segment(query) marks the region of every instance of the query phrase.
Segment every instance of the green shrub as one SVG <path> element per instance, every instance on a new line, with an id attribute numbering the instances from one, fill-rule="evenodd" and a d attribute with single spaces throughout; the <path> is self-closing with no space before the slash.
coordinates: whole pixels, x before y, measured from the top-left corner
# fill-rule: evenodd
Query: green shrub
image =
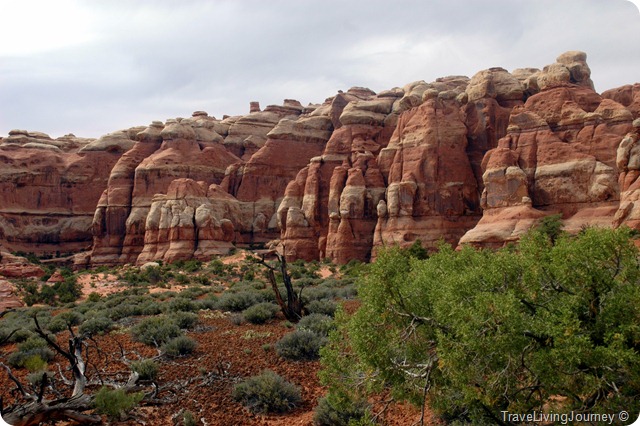
<path id="1" fill-rule="evenodd" d="M 186 285 L 190 283 L 191 281 L 190 277 L 187 275 L 183 273 L 177 273 L 175 276 L 175 280 L 177 284 L 182 285 Z"/>
<path id="2" fill-rule="evenodd" d="M 123 389 L 112 390 L 106 387 L 103 387 L 96 393 L 94 402 L 96 410 L 99 414 L 104 414 L 113 420 L 120 420 L 136 406 L 145 397 L 143 392 L 129 394 Z"/>
<path id="3" fill-rule="evenodd" d="M 78 312 L 74 311 L 66 311 L 56 316 L 48 323 L 47 327 L 49 331 L 55 334 L 61 331 L 66 330 L 70 327 L 76 326 L 82 323 L 84 319 L 84 316 Z"/>
<path id="4" fill-rule="evenodd" d="M 458 251 L 443 245 L 426 260 L 418 261 L 397 248 L 381 250 L 358 284 L 361 306 L 355 314 L 344 320 L 344 332 L 331 334 L 331 343 L 323 351 L 323 384 L 341 393 L 357 388 L 364 378 L 360 375 L 349 376 L 349 371 L 376 371 L 365 380 L 368 389 L 384 387 L 408 400 L 421 404 L 424 400 L 425 375 L 429 375 L 429 407 L 448 424 L 494 424 L 504 412 L 529 412 L 547 406 L 557 414 L 581 410 L 586 413 L 615 412 L 619 410 L 640 412 L 640 359 L 637 355 L 640 339 L 640 285 L 639 253 L 629 229 L 622 227 L 615 230 L 587 228 L 575 236 L 560 232 L 558 223 L 549 223 L 522 236 L 517 246 L 491 251 L 464 247 Z M 426 366 L 422 370 L 406 366 Z"/>
<path id="5" fill-rule="evenodd" d="M 202 267 L 202 262 L 198 260 L 193 259 L 184 262 L 182 269 L 186 271 L 191 273 L 199 271 Z"/>
<path id="6" fill-rule="evenodd" d="M 262 324 L 275 317 L 276 313 L 280 310 L 279 306 L 269 302 L 263 302 L 252 306 L 244 310 L 242 314 L 247 321 L 253 324 Z"/>
<path id="7" fill-rule="evenodd" d="M 214 259 L 208 264 L 207 268 L 211 273 L 217 276 L 223 277 L 227 275 L 228 271 L 230 268 L 221 261 L 223 260 L 218 259 Z"/>
<path id="8" fill-rule="evenodd" d="M 318 358 L 320 348 L 326 343 L 327 339 L 310 331 L 304 330 L 297 330 L 284 336 L 276 344 L 276 351 L 278 355 L 284 358 L 292 360 L 314 360 Z"/>
<path id="9" fill-rule="evenodd" d="M 141 360 L 132 362 L 131 367 L 134 372 L 138 373 L 140 380 L 154 380 L 157 378 L 159 371 L 159 366 L 154 360 L 150 359 L 143 359 Z"/>
<path id="10" fill-rule="evenodd" d="M 161 349 L 163 353 L 169 356 L 174 357 L 182 356 L 190 354 L 195 350 L 197 346 L 197 342 L 193 339 L 187 336 L 179 336 L 169 341 L 163 345 Z"/>
<path id="11" fill-rule="evenodd" d="M 209 310 L 213 310 L 217 309 L 218 305 L 218 300 L 217 296 L 213 294 L 209 294 L 206 298 L 196 301 L 199 305 L 200 309 Z"/>
<path id="12" fill-rule="evenodd" d="M 252 292 L 248 292 L 244 291 L 242 292 L 234 293 L 226 292 L 222 294 L 218 301 L 218 308 L 224 311 L 240 312 L 259 302 L 257 296 Z"/>
<path id="13" fill-rule="evenodd" d="M 329 299 L 333 299 L 336 295 L 338 290 L 336 288 L 332 288 L 323 286 L 315 287 L 308 288 L 303 291 L 302 296 L 303 301 L 307 304 L 315 300 Z"/>
<path id="14" fill-rule="evenodd" d="M 319 399 L 318 404 L 315 409 L 313 418 L 315 426 L 348 426 L 354 422 L 358 422 L 366 416 L 369 410 L 369 406 L 365 401 L 354 403 L 350 401 L 344 402 L 337 407 L 331 403 L 329 398 L 325 397 Z"/>
<path id="15" fill-rule="evenodd" d="M 317 313 L 326 315 L 330 316 L 334 316 L 337 306 L 335 302 L 331 300 L 327 299 L 323 299 L 321 300 L 314 300 L 307 304 L 306 307 L 309 313 Z"/>
<path id="16" fill-rule="evenodd" d="M 7 359 L 7 362 L 14 367 L 25 367 L 29 363 L 35 361 L 31 358 L 37 357 L 46 363 L 54 359 L 54 353 L 48 346 L 47 342 L 42 338 L 38 336 L 33 336 L 18 345 L 18 350 L 10 354 Z M 39 362 L 36 359 L 35 362 Z"/>
<path id="17" fill-rule="evenodd" d="M 32 355 L 25 359 L 24 366 L 28 371 L 32 372 L 36 372 L 44 370 L 47 368 L 47 362 L 40 357 L 40 355 Z"/>
<path id="18" fill-rule="evenodd" d="M 200 306 L 199 304 L 187 298 L 183 297 L 177 297 L 168 302 L 167 308 L 169 311 L 176 312 L 180 311 L 191 312 L 199 310 Z"/>
<path id="19" fill-rule="evenodd" d="M 139 306 L 140 315 L 151 316 L 160 314 L 163 310 L 163 306 L 156 301 L 150 300 L 143 303 Z"/>
<path id="20" fill-rule="evenodd" d="M 209 292 L 211 290 L 200 286 L 192 286 L 183 290 L 179 293 L 179 297 L 186 298 L 191 300 L 196 299 L 200 296 Z"/>
<path id="21" fill-rule="evenodd" d="M 351 285 L 346 285 L 346 286 L 337 290 L 337 292 L 336 296 L 343 299 L 351 299 L 355 298 L 358 294 L 357 287 L 353 284 L 349 284 Z"/>
<path id="22" fill-rule="evenodd" d="M 234 387 L 233 394 L 233 398 L 249 408 L 252 412 L 257 413 L 275 412 L 280 413 L 289 411 L 301 402 L 300 390 L 294 385 L 272 371 L 266 370 L 261 375 L 252 377 L 240 383 Z"/>
<path id="23" fill-rule="evenodd" d="M 77 282 L 77 278 L 73 275 L 69 275 L 62 282 L 54 283 L 53 288 L 59 301 L 62 303 L 74 302 L 82 295 L 81 286 Z"/>
<path id="24" fill-rule="evenodd" d="M 229 322 L 230 320 L 231 324 L 238 326 L 244 323 L 245 321 L 245 319 L 243 315 L 241 314 L 234 314 L 229 317 Z"/>
<path id="25" fill-rule="evenodd" d="M 103 316 L 98 316 L 87 320 L 82 324 L 81 324 L 78 330 L 80 334 L 85 335 L 92 335 L 103 334 L 111 330 L 114 326 L 114 322 L 110 318 Z"/>
<path id="26" fill-rule="evenodd" d="M 331 330 L 335 329 L 335 325 L 332 317 L 324 314 L 316 313 L 312 313 L 312 314 L 305 316 L 298 322 L 297 327 L 298 330 L 303 330 L 310 331 L 320 336 L 327 337 Z"/>
<path id="27" fill-rule="evenodd" d="M 102 299 L 102 295 L 96 292 L 93 292 L 88 295 L 87 300 L 89 302 L 97 302 L 101 300 Z"/>
<path id="28" fill-rule="evenodd" d="M 194 313 L 190 312 L 186 312 L 178 311 L 170 315 L 170 319 L 176 324 L 177 324 L 180 329 L 190 329 L 194 327 L 198 322 L 198 315 Z"/>
<path id="29" fill-rule="evenodd" d="M 199 275 L 195 276 L 191 279 L 196 283 L 204 286 L 208 286 L 211 285 L 211 281 L 208 276 L 202 275 Z"/>
<path id="30" fill-rule="evenodd" d="M 31 331 L 27 329 L 17 329 L 8 339 L 9 342 L 14 343 L 18 343 L 23 342 L 27 340 L 31 337 L 35 336 L 35 334 Z"/>
<path id="31" fill-rule="evenodd" d="M 183 334 L 177 324 L 165 316 L 144 318 L 142 321 L 132 328 L 131 333 L 134 340 L 145 344 L 159 346 Z"/>

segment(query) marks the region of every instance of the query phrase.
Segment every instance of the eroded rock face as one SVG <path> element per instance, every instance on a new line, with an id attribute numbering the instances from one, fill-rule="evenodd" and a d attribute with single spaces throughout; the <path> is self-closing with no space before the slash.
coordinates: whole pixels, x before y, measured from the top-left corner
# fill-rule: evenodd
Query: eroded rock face
<path id="1" fill-rule="evenodd" d="M 640 229 L 640 118 L 633 121 L 633 130 L 624 136 L 617 150 L 617 166 L 620 173 L 618 181 L 620 189 L 620 204 L 613 221 L 614 226 L 626 225 L 633 229 Z"/>
<path id="2" fill-rule="evenodd" d="M 4 248 L 0 247 L 0 277 L 11 278 L 38 278 L 44 275 L 45 271 L 40 266 L 32 264 L 26 259 L 20 256 L 17 256 L 10 253 Z"/>
<path id="3" fill-rule="evenodd" d="M 133 143 L 132 137 L 137 129 L 129 129 L 96 140 L 79 138 L 69 135 L 54 140 L 44 133 L 15 130 L 0 141 L 0 239 L 8 249 L 40 253 L 73 252 L 91 246 L 91 220 L 98 200 L 107 183 L 110 171 L 122 154 L 128 150 Z"/>
<path id="4" fill-rule="evenodd" d="M 394 104 L 405 92 L 401 90 L 389 91 L 378 95 L 365 88 L 353 88 L 325 102 L 325 107 L 316 109 L 312 115 L 325 110 L 331 118 L 336 116 L 334 108 L 343 108 L 336 129 L 331 135 L 322 154 L 312 158 L 307 166 L 302 169 L 286 189 L 284 198 L 278 209 L 276 223 L 282 228 L 281 243 L 285 255 L 291 259 L 303 258 L 308 260 L 329 257 L 343 264 L 352 259 L 369 260 L 376 218 L 376 204 L 383 196 L 385 184 L 375 159 L 382 148 L 386 146 L 391 133 L 388 129 L 396 124 L 392 117 Z"/>
<path id="5" fill-rule="evenodd" d="M 92 264 L 136 263 L 146 243 L 146 223 L 156 194 L 166 193 L 171 183 L 178 178 L 186 178 L 203 182 L 207 185 L 221 182 L 229 165 L 240 162 L 239 158 L 227 151 L 222 144 L 222 137 L 217 131 L 224 131 L 224 127 L 216 120 L 202 112 L 196 112 L 191 119 L 170 119 L 164 124 L 156 121 L 137 135 L 138 141 L 126 156 L 122 158 L 114 168 L 109 179 L 109 185 L 101 197 L 93 219 L 94 246 L 91 257 Z"/>
<path id="6" fill-rule="evenodd" d="M 491 68 L 471 76 L 448 76 L 431 82 L 419 81 L 377 93 L 358 86 L 326 99 L 324 103 L 305 106 L 294 100 L 262 108 L 252 101 L 248 115 L 217 119 L 200 110 L 187 119 L 175 119 L 112 133 L 93 141 L 69 135 L 55 140 L 42 133 L 16 130 L 0 141 L 0 199 L 0 240 L 9 243 L 14 250 L 37 251 L 33 247 L 64 247 L 74 252 L 93 235 L 92 253 L 81 257 L 81 264 L 145 263 L 158 260 L 203 259 L 228 251 L 233 245 L 277 244 L 289 260 L 330 258 L 339 263 L 373 258 L 378 247 L 397 244 L 405 247 L 419 240 L 429 248 L 442 239 L 451 243 L 495 247 L 516 240 L 543 216 L 561 212 L 566 230 L 576 231 L 585 225 L 619 226 L 625 224 L 640 229 L 640 209 L 636 209 L 640 171 L 637 149 L 640 125 L 631 126 L 640 113 L 640 85 L 636 83 L 598 94 L 594 90 L 584 52 L 567 52 L 546 67 L 514 70 Z"/>
<path id="7" fill-rule="evenodd" d="M 477 183 L 467 153 L 467 130 L 459 104 L 455 99 L 449 99 L 439 96 L 431 96 L 419 106 L 408 111 L 400 117 L 397 127 L 388 147 L 384 149 L 379 158 L 380 168 L 388 183 L 385 204 L 380 205 L 381 214 L 376 227 L 374 245 L 379 246 L 396 244 L 406 247 L 418 239 L 431 248 L 440 239 L 455 243 L 478 220 L 480 215 Z"/>
<path id="8" fill-rule="evenodd" d="M 632 112 L 623 105 L 610 99 L 604 99 L 589 87 L 585 78 L 580 85 L 572 85 L 563 80 L 552 86 L 550 79 L 542 91 L 528 98 L 524 105 L 515 107 L 511 113 L 506 136 L 500 139 L 498 147 L 487 152 L 483 161 L 483 190 L 481 200 L 484 215 L 477 226 L 465 234 L 459 242 L 483 246 L 498 246 L 516 240 L 544 215 L 562 213 L 566 231 L 577 232 L 584 225 L 612 226 L 612 219 L 617 210 L 622 224 L 624 214 L 618 211 L 621 187 L 617 178 L 621 165 L 627 164 L 634 135 L 628 135 L 625 147 L 618 149 L 620 142 L 631 128 Z M 582 76 L 587 72 L 581 68 Z"/>
<path id="9" fill-rule="evenodd" d="M 237 200 L 214 184 L 208 187 L 204 181 L 197 182 L 191 179 L 180 178 L 171 182 L 167 194 L 157 194 L 154 198 L 145 224 L 144 247 L 136 261 L 139 265 L 158 260 L 170 262 L 195 258 L 209 260 L 212 255 L 228 253 L 232 247 L 235 236 L 232 218 L 237 217 L 239 210 Z"/>

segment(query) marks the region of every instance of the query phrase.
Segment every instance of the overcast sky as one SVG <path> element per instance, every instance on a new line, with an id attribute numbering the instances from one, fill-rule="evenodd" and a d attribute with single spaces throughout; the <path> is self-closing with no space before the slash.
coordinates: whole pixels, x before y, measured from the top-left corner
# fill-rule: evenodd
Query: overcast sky
<path id="1" fill-rule="evenodd" d="M 174 117 L 189 117 L 194 110 L 204 110 L 213 116 L 248 114 L 250 101 L 259 101 L 262 107 L 292 98 L 305 104 L 318 102 L 352 86 L 365 86 L 377 92 L 418 80 L 432 81 L 445 75 L 468 75 L 497 65 L 510 70 L 525 67 L 543 68 L 566 50 L 585 50 L 597 92 L 640 81 L 640 11 L 627 0 L 359 0 L 174 0 L 39 0 L 4 1 L 0 6 L 0 136 L 6 136 L 11 129 L 41 131 L 56 137 L 69 133 L 93 138 L 109 132 Z"/>

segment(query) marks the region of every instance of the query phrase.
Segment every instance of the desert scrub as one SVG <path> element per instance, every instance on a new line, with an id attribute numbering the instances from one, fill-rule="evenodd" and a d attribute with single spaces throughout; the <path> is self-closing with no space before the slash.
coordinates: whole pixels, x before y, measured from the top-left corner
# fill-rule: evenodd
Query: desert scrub
<path id="1" fill-rule="evenodd" d="M 182 335 L 182 332 L 176 323 L 164 315 L 155 317 L 146 318 L 141 321 L 131 329 L 131 333 L 134 340 L 149 345 L 160 346 L 172 339 Z"/>
<path id="2" fill-rule="evenodd" d="M 235 386 L 233 390 L 233 398 L 241 403 L 255 413 L 281 413 L 289 411 L 297 406 L 301 401 L 300 391 L 297 387 L 272 371 L 267 370 L 257 376 L 253 376 Z"/>
<path id="3" fill-rule="evenodd" d="M 331 300 L 327 299 L 320 300 L 314 300 L 307 304 L 306 307 L 309 313 L 315 313 L 324 314 L 330 316 L 334 316 L 336 311 L 337 306 L 335 302 Z"/>
<path id="4" fill-rule="evenodd" d="M 7 359 L 7 362 L 14 367 L 24 367 L 28 364 L 33 362 L 36 357 L 45 362 L 53 361 L 54 355 L 53 351 L 49 348 L 47 342 L 42 338 L 37 336 L 33 336 L 18 345 L 18 350 L 10 354 Z"/>
<path id="5" fill-rule="evenodd" d="M 47 328 L 50 332 L 55 334 L 61 331 L 66 330 L 70 327 L 76 326 L 80 324 L 84 321 L 84 316 L 80 313 L 72 310 L 61 313 L 56 316 L 48 323 Z"/>
<path id="6" fill-rule="evenodd" d="M 312 301 L 326 299 L 333 299 L 337 294 L 338 290 L 335 288 L 321 286 L 311 287 L 305 289 L 302 294 L 302 298 L 306 305 Z"/>
<path id="7" fill-rule="evenodd" d="M 324 314 L 318 313 L 312 313 L 302 318 L 297 325 L 297 330 L 304 330 L 312 332 L 320 336 L 327 337 L 331 330 L 335 329 L 335 325 L 332 317 Z"/>
<path id="8" fill-rule="evenodd" d="M 348 426 L 351 424 L 361 424 L 360 420 L 364 419 L 369 413 L 369 405 L 365 402 L 359 402 L 343 401 L 340 405 L 336 406 L 330 402 L 330 398 L 324 397 L 319 399 L 318 404 L 315 409 L 313 418 L 315 426 Z"/>
<path id="9" fill-rule="evenodd" d="M 131 369 L 138 374 L 141 380 L 154 380 L 157 378 L 159 371 L 159 366 L 154 360 L 150 359 L 140 359 L 142 360 L 132 362 Z"/>
<path id="10" fill-rule="evenodd" d="M 221 295 L 218 301 L 218 308 L 224 311 L 240 312 L 259 302 L 257 295 L 255 293 L 246 291 L 235 293 L 226 292 Z"/>
<path id="11" fill-rule="evenodd" d="M 208 295 L 204 298 L 197 301 L 199 305 L 201 310 L 213 310 L 217 309 L 218 303 L 218 297 L 214 294 L 206 294 Z"/>
<path id="12" fill-rule="evenodd" d="M 114 326 L 114 322 L 109 318 L 105 316 L 97 316 L 88 320 L 87 320 L 81 324 L 78 330 L 80 334 L 85 335 L 93 336 L 94 335 L 101 335 L 106 333 L 110 331 Z"/>
<path id="13" fill-rule="evenodd" d="M 195 350 L 197 346 L 197 342 L 193 339 L 189 337 L 185 336 L 179 336 L 169 341 L 162 346 L 161 351 L 165 354 L 171 357 L 177 357 L 186 355 L 190 354 Z"/>
<path id="14" fill-rule="evenodd" d="M 177 297 L 167 302 L 167 310 L 169 311 L 176 312 L 180 311 L 187 312 L 192 312 L 196 311 L 200 309 L 200 304 L 197 303 L 185 297 Z"/>
<path id="15" fill-rule="evenodd" d="M 280 309 L 277 305 L 269 302 L 263 302 L 252 306 L 244 310 L 242 314 L 247 321 L 253 324 L 263 324 L 269 320 L 274 318 L 276 314 Z"/>
<path id="16" fill-rule="evenodd" d="M 284 358 L 292 360 L 313 360 L 318 359 L 320 348 L 326 344 L 327 339 L 310 331 L 304 330 L 298 330 L 287 334 L 276 343 L 276 351 L 278 355 Z"/>
<path id="17" fill-rule="evenodd" d="M 98 413 L 107 415 L 111 420 L 121 420 L 145 397 L 143 392 L 129 394 L 123 389 L 112 390 L 106 387 L 102 387 L 95 395 L 94 405 Z"/>
<path id="18" fill-rule="evenodd" d="M 192 329 L 198 322 L 198 315 L 192 312 L 188 312 L 178 311 L 170 314 L 170 319 L 181 329 Z"/>
<path id="19" fill-rule="evenodd" d="M 183 290 L 179 293 L 179 297 L 181 297 L 189 299 L 195 299 L 202 295 L 206 294 L 211 290 L 209 289 L 208 289 L 198 285 L 199 286 L 194 286 L 187 288 Z"/>

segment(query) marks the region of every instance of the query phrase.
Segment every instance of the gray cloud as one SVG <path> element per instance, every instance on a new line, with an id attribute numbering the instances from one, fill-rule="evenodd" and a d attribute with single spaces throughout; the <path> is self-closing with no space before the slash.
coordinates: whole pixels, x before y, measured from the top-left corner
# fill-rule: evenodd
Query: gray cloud
<path id="1" fill-rule="evenodd" d="M 97 136 L 118 129 L 189 114 L 195 110 L 205 110 L 214 116 L 247 114 L 249 101 L 258 100 L 263 106 L 291 98 L 314 103 L 357 84 L 378 91 L 422 79 L 429 81 L 441 76 L 456 74 L 470 75 L 495 65 L 510 69 L 531 66 L 541 68 L 565 50 L 586 50 L 596 88 L 600 91 L 637 81 L 640 58 L 640 12 L 628 1 L 570 0 L 503 0 L 479 1 L 475 0 L 321 1 L 170 1 L 168 0 L 73 2 L 62 13 L 70 14 L 78 7 L 83 20 L 77 23 L 77 36 L 68 44 L 21 54 L 14 51 L 0 54 L 0 136 L 15 128 L 44 131 L 55 137 L 70 132 L 80 136 Z M 54 24 L 38 35 L 43 41 L 57 30 Z M 22 17 L 3 16 L 11 21 Z"/>

